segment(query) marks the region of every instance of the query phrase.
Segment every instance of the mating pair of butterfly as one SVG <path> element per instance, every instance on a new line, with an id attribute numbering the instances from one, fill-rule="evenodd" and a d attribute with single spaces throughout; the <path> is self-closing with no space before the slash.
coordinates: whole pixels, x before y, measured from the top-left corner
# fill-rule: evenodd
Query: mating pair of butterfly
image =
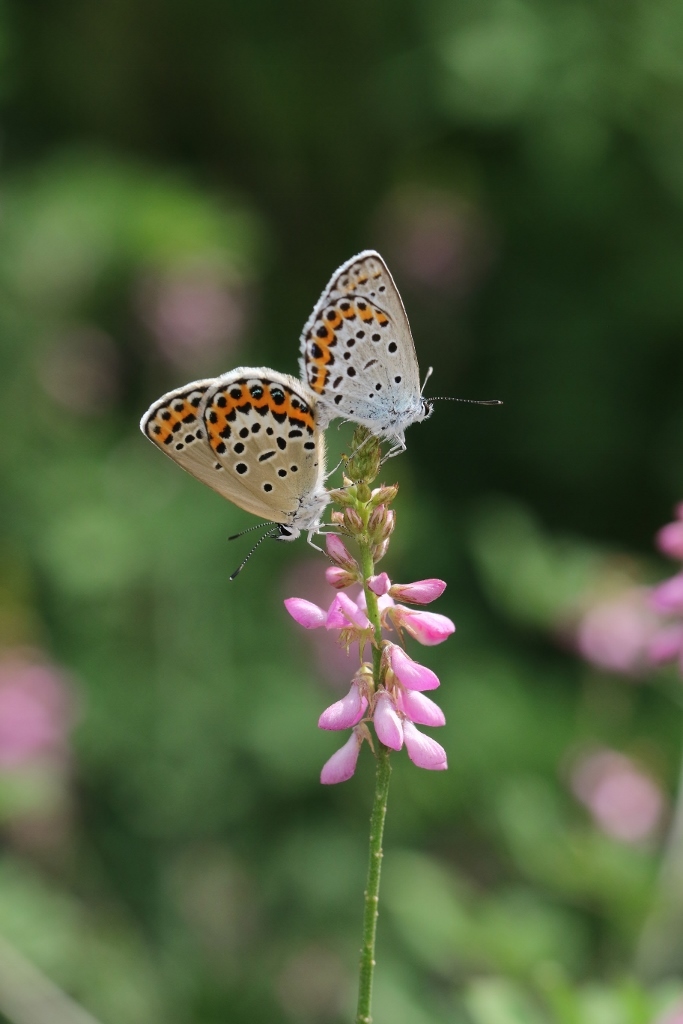
<path id="1" fill-rule="evenodd" d="M 147 410 L 140 423 L 141 431 L 184 469 L 242 509 L 270 521 L 277 528 L 271 535 L 288 541 L 307 531 L 309 541 L 320 529 L 323 510 L 330 500 L 325 487 L 325 461 L 324 428 L 337 416 L 366 426 L 374 435 L 392 441 L 391 455 L 405 450 L 405 428 L 430 416 L 433 407 L 421 394 L 418 363 L 408 320 L 399 294 L 387 267 L 378 252 L 367 250 L 350 259 L 335 272 L 313 310 L 301 337 L 301 381 L 267 368 L 239 367 L 219 377 L 193 382 L 163 396 Z"/>

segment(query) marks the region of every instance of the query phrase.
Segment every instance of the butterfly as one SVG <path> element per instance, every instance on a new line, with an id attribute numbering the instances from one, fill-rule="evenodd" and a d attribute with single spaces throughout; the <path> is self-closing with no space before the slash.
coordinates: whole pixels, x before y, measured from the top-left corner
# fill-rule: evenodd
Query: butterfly
<path id="1" fill-rule="evenodd" d="M 194 381 L 166 394 L 153 403 L 141 419 L 140 429 L 151 441 L 190 474 L 239 507 L 278 526 L 271 536 L 290 541 L 307 531 L 310 544 L 312 535 L 320 530 L 322 512 L 330 499 L 324 488 L 325 468 L 324 436 L 317 421 L 317 397 L 295 378 L 266 368 L 239 367 L 216 378 Z"/>
<path id="2" fill-rule="evenodd" d="M 407 316 L 400 296 L 385 262 L 375 250 L 366 250 L 348 260 L 333 275 L 314 308 L 301 334 L 301 376 L 317 397 L 322 428 L 337 416 L 364 425 L 375 435 L 392 441 L 390 456 L 405 450 L 405 429 L 431 415 L 434 406 L 421 395 L 418 362 Z"/>

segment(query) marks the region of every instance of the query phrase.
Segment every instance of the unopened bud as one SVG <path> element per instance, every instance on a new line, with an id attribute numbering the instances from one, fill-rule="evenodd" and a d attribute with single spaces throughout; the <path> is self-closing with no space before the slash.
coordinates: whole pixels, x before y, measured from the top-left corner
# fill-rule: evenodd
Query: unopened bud
<path id="1" fill-rule="evenodd" d="M 333 524 L 338 525 L 343 527 L 345 525 L 344 514 L 343 512 L 337 510 L 333 510 L 331 514 L 330 519 Z"/>
<path id="2" fill-rule="evenodd" d="M 377 506 L 380 504 L 384 504 L 388 505 L 396 498 L 398 491 L 398 485 L 393 485 L 389 486 L 383 486 L 372 491 L 370 500 L 373 506 Z"/>
<path id="3" fill-rule="evenodd" d="M 357 576 L 337 566 L 330 566 L 325 571 L 326 580 L 334 588 L 340 590 L 350 586 L 358 581 Z"/>
<path id="4" fill-rule="evenodd" d="M 354 482 L 370 483 L 375 479 L 379 471 L 381 463 L 381 447 L 379 438 L 373 435 L 368 428 L 359 426 L 354 433 L 351 444 L 353 454 L 346 462 L 346 471 Z"/>
<path id="5" fill-rule="evenodd" d="M 344 525 L 348 532 L 352 534 L 358 534 L 363 532 L 363 523 L 361 517 L 354 507 L 346 507 L 343 514 Z"/>
<path id="6" fill-rule="evenodd" d="M 388 511 L 385 505 L 379 504 L 373 511 L 368 522 L 368 533 L 372 536 L 383 529 L 384 522 Z"/>
<path id="7" fill-rule="evenodd" d="M 376 543 L 378 543 L 388 538 L 393 531 L 395 524 L 395 513 L 384 505 L 380 505 L 373 511 L 368 524 L 368 532 L 371 539 Z"/>
<path id="8" fill-rule="evenodd" d="M 380 543 L 374 546 L 371 553 L 375 564 L 379 562 L 385 555 L 389 546 L 389 539 L 385 539 Z"/>
<path id="9" fill-rule="evenodd" d="M 384 531 L 383 535 L 384 539 L 388 539 L 395 528 L 395 512 L 392 510 L 387 510 L 384 526 Z"/>
<path id="10" fill-rule="evenodd" d="M 374 691 L 374 683 L 373 666 L 365 661 L 359 668 L 354 678 L 353 682 L 358 686 L 361 693 L 368 699 Z"/>
<path id="11" fill-rule="evenodd" d="M 356 498 L 355 494 L 355 487 L 350 489 L 343 488 L 330 490 L 328 493 L 331 500 L 333 502 L 344 507 L 355 503 Z M 350 493 L 352 490 L 354 493 Z"/>
<path id="12" fill-rule="evenodd" d="M 351 572 L 355 572 L 359 569 L 358 564 L 346 547 L 340 537 L 332 533 L 326 534 L 326 547 L 329 558 L 333 561 L 335 565 Z"/>

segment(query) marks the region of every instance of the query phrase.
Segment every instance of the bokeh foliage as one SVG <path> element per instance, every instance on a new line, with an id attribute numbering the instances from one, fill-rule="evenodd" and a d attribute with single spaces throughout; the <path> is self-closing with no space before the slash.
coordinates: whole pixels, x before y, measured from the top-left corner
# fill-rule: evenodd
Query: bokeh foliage
<path id="1" fill-rule="evenodd" d="M 5 0 L 0 10 L 0 96 L 4 153 L 0 171 L 0 363 L 7 423 L 0 448 L 0 641 L 4 652 L 36 650 L 71 673 L 78 721 L 58 798 L 12 775 L 1 781 L 0 935 L 106 1024 L 349 1020 L 359 931 L 372 767 L 366 758 L 354 780 L 329 792 L 316 779 L 335 739 L 315 730 L 316 717 L 342 685 L 344 670 L 323 668 L 286 619 L 281 600 L 292 593 L 318 600 L 323 563 L 303 545 L 266 545 L 235 584 L 227 580 L 243 551 L 226 539 L 250 519 L 181 473 L 140 437 L 136 423 L 149 402 L 170 387 L 244 363 L 296 372 L 298 332 L 333 267 L 362 247 L 379 247 L 394 271 L 410 316 L 421 365 L 437 394 L 504 399 L 502 410 L 439 404 L 432 420 L 408 432 L 408 453 L 386 465 L 387 482 L 399 479 L 398 530 L 386 568 L 397 580 L 442 576 L 450 586 L 439 607 L 459 625 L 449 650 L 429 652 L 441 680 L 450 770 L 435 777 L 397 757 L 390 803 L 375 1019 L 396 1024 L 649 1023 L 678 992 L 675 970 L 636 977 L 636 949 L 653 897 L 661 836 L 634 846 L 601 833 L 572 796 L 567 766 L 582 747 L 600 743 L 638 757 L 674 801 L 682 725 L 671 692 L 589 671 L 552 635 L 552 618 L 579 594 L 607 551 L 647 556 L 654 531 L 683 493 L 683 8 L 670 0 L 591 3 L 578 0 L 398 0 L 369 4 L 127 0 Z M 346 435 L 330 430 L 331 465 Z"/>

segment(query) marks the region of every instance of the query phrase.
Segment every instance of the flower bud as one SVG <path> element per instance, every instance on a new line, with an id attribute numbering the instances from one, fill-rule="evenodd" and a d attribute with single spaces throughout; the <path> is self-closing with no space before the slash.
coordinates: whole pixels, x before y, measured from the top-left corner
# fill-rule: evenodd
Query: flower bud
<path id="1" fill-rule="evenodd" d="M 318 727 L 325 730 L 342 730 L 356 725 L 361 720 L 367 706 L 367 700 L 362 694 L 358 685 L 354 680 L 349 691 L 345 696 L 329 707 L 321 714 L 318 723 Z"/>
<path id="2" fill-rule="evenodd" d="M 375 479 L 379 472 L 381 461 L 381 445 L 379 439 L 371 434 L 367 428 L 359 426 L 353 434 L 352 445 L 354 454 L 346 462 L 345 470 L 353 481 L 369 483 Z"/>
<path id="3" fill-rule="evenodd" d="M 354 774 L 362 741 L 362 737 L 355 730 L 349 739 L 326 763 L 323 767 L 320 780 L 324 784 L 333 784 L 347 781 Z"/>
<path id="4" fill-rule="evenodd" d="M 339 590 L 344 589 L 358 582 L 356 576 L 337 566 L 330 566 L 325 571 L 325 576 L 328 583 L 334 588 Z"/>
<path id="5" fill-rule="evenodd" d="M 379 597 L 388 593 L 391 586 L 391 582 L 387 574 L 383 572 L 381 574 L 370 577 L 367 581 L 368 588 Z"/>
<path id="6" fill-rule="evenodd" d="M 387 509 L 385 505 L 379 504 L 373 511 L 368 522 L 368 532 L 371 537 L 377 537 L 378 540 L 385 539 L 381 536 L 376 536 L 381 534 L 384 526 Z"/>
<path id="7" fill-rule="evenodd" d="M 410 584 L 396 584 L 392 586 L 390 592 L 392 597 L 397 600 L 417 604 L 428 604 L 440 596 L 446 588 L 446 582 L 433 578 L 415 582 Z"/>
<path id="8" fill-rule="evenodd" d="M 340 537 L 332 533 L 326 534 L 326 548 L 328 556 L 336 565 L 350 572 L 355 572 L 359 569 L 358 564 L 346 547 Z"/>
<path id="9" fill-rule="evenodd" d="M 339 526 L 344 527 L 345 523 L 344 516 L 343 512 L 337 510 L 333 510 L 330 517 L 332 523 Z"/>
<path id="10" fill-rule="evenodd" d="M 395 750 L 400 750 L 403 745 L 403 727 L 392 699 L 386 691 L 379 693 L 373 716 L 375 730 L 380 741 L 386 746 Z"/>
<path id="11" fill-rule="evenodd" d="M 350 534 L 358 534 L 363 532 L 363 523 L 359 514 L 354 507 L 346 507 L 343 514 L 345 527 Z"/>
<path id="12" fill-rule="evenodd" d="M 372 505 L 375 507 L 380 504 L 389 504 L 396 498 L 398 491 L 398 485 L 392 485 L 390 486 L 383 486 L 372 491 L 370 500 Z"/>
<path id="13" fill-rule="evenodd" d="M 329 496 L 331 501 L 342 506 L 347 506 L 352 504 L 356 501 L 355 488 L 336 489 L 328 491 Z M 351 490 L 355 493 L 350 493 Z"/>
<path id="14" fill-rule="evenodd" d="M 435 613 L 419 611 L 399 605 L 388 610 L 387 614 L 391 616 L 394 623 L 399 629 L 404 629 L 421 644 L 430 646 L 438 644 L 446 640 L 455 630 L 455 626 L 451 620 L 443 615 Z"/>
<path id="15" fill-rule="evenodd" d="M 373 547 L 371 551 L 374 563 L 377 564 L 385 555 L 389 546 L 389 540 L 387 539 Z"/>
<path id="16" fill-rule="evenodd" d="M 410 759 L 419 767 L 432 770 L 447 770 L 447 759 L 445 749 L 430 737 L 423 734 L 409 721 L 404 721 L 403 726 L 405 744 Z"/>
<path id="17" fill-rule="evenodd" d="M 388 539 L 395 528 L 396 515 L 393 510 L 387 510 L 384 525 L 384 534 L 383 539 Z"/>
<path id="18" fill-rule="evenodd" d="M 284 603 L 287 610 L 297 623 L 308 629 L 312 629 L 317 628 L 325 624 L 327 615 L 323 610 L 313 603 L 306 600 L 294 597 L 285 599 Z"/>

